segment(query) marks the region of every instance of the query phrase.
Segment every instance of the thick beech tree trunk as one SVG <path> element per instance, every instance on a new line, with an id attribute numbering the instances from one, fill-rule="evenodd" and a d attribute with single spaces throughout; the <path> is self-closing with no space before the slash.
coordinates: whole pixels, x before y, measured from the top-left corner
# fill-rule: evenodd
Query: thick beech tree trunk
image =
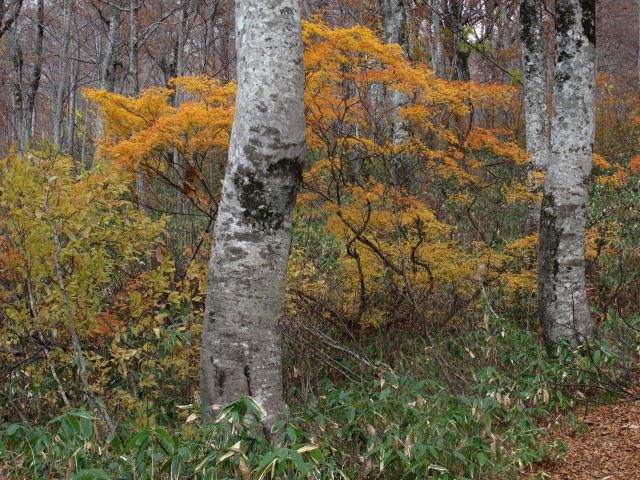
<path id="1" fill-rule="evenodd" d="M 264 427 L 271 427 L 276 419 L 284 414 L 285 406 L 282 395 L 281 362 L 281 340 L 277 325 L 283 310 L 288 256 L 291 238 L 292 213 L 301 176 L 305 146 L 303 91 L 304 79 L 302 52 L 300 6 L 298 0 L 236 0 L 237 93 L 235 116 L 229 150 L 229 158 L 215 227 L 202 338 L 201 371 L 201 398 L 206 418 L 211 418 L 213 405 L 222 405 L 245 395 L 254 397 L 268 412 Z"/>
<path id="2" fill-rule="evenodd" d="M 542 208 L 539 253 L 539 311 L 547 347 L 550 351 L 559 341 L 583 342 L 593 335 L 593 324 L 586 296 L 584 250 L 588 195 L 588 183 L 591 171 L 595 123 L 595 0 L 556 0 L 556 69 L 554 81 L 554 108 L 551 133 L 551 156 L 544 184 L 544 195 Z"/>
<path id="3" fill-rule="evenodd" d="M 541 0 L 522 0 L 520 11 L 522 59 L 524 82 L 524 101 L 525 113 L 526 147 L 529 157 L 529 176 L 528 187 L 530 192 L 537 193 L 542 189 L 542 182 L 540 174 L 544 172 L 549 159 L 550 152 L 549 139 L 549 127 L 546 74 L 546 51 L 542 5 Z M 536 202 L 529 213 L 527 230 L 532 233 L 538 230 L 540 214 L 541 202 Z"/>

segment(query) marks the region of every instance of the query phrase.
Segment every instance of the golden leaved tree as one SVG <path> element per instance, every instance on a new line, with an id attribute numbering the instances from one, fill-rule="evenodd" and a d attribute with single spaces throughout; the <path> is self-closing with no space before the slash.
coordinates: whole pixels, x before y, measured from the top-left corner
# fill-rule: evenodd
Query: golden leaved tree
<path id="1" fill-rule="evenodd" d="M 129 198 L 131 175 L 128 170 L 115 165 L 101 164 L 92 171 L 81 175 L 75 175 L 73 161 L 54 150 L 31 151 L 24 156 L 13 153 L 0 162 L 0 276 L 3 280 L 0 285 L 3 315 L 8 321 L 1 324 L 3 347 L 7 352 L 35 352 L 46 357 L 49 369 L 39 362 L 27 361 L 24 369 L 18 369 L 16 375 L 28 380 L 36 393 L 53 378 L 65 404 L 86 396 L 107 421 L 108 414 L 100 407 L 97 397 L 103 393 L 100 387 L 95 391 L 90 382 L 93 359 L 86 358 L 82 347 L 101 326 L 99 318 L 114 289 L 118 289 L 118 280 L 144 268 L 148 253 L 159 245 L 164 222 L 154 221 L 135 208 Z M 67 386 L 75 386 L 76 367 L 82 392 L 68 391 Z M 27 403 L 16 407 L 27 411 L 39 404 L 23 398 Z M 9 389 L 15 388 L 13 381 L 8 384 Z"/>

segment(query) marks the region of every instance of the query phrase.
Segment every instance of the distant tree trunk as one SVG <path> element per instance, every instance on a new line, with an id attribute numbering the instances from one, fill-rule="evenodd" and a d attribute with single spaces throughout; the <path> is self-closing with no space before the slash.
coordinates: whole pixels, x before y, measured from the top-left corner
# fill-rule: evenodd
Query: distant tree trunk
<path id="1" fill-rule="evenodd" d="M 74 6 L 72 0 L 65 0 L 63 8 L 63 33 L 62 44 L 60 52 L 58 72 L 58 78 L 56 83 L 55 92 L 53 135 L 53 140 L 54 144 L 61 146 L 64 129 L 63 125 L 64 117 L 64 102 L 69 72 L 68 71 L 68 56 L 71 33 L 71 16 Z"/>
<path id="2" fill-rule="evenodd" d="M 138 66 L 139 58 L 139 30 L 138 11 L 139 7 L 138 0 L 130 0 L 129 9 L 129 63 L 128 67 L 129 81 L 129 89 L 131 97 L 136 97 L 140 94 L 139 81 L 139 70 Z M 141 211 L 150 216 L 152 213 L 149 207 L 148 184 L 148 178 L 141 165 L 135 173 L 135 187 L 137 191 L 138 199 L 138 205 Z"/>
<path id="3" fill-rule="evenodd" d="M 638 39 L 637 64 L 638 86 L 639 90 L 640 88 L 640 0 L 636 0 L 638 28 Z"/>
<path id="4" fill-rule="evenodd" d="M 404 58 L 409 58 L 409 47 L 406 34 L 406 25 L 407 13 L 405 0 L 381 0 L 381 4 L 383 16 L 383 24 L 385 35 L 385 43 L 401 45 Z M 389 123 L 391 130 L 391 140 L 395 146 L 405 142 L 409 135 L 407 124 L 400 119 L 400 108 L 408 102 L 408 95 L 398 91 L 390 91 L 389 96 L 390 105 L 384 107 L 385 112 L 389 107 L 390 118 Z M 420 177 L 415 166 L 415 162 L 411 159 L 404 155 L 399 155 L 393 159 L 392 169 L 395 185 L 406 187 L 415 194 L 421 184 Z M 378 93 L 379 101 L 383 101 L 385 96 Z"/>
<path id="5" fill-rule="evenodd" d="M 24 105 L 22 88 L 23 76 L 23 67 L 24 63 L 23 54 L 19 40 L 18 23 L 14 21 L 9 31 L 9 43 L 10 53 L 14 71 L 13 78 L 13 99 L 14 121 L 14 137 L 21 152 L 23 148 L 21 140 L 23 138 L 24 118 Z"/>
<path id="6" fill-rule="evenodd" d="M 69 99 L 68 116 L 67 120 L 68 124 L 67 129 L 67 134 L 65 144 L 67 150 L 71 156 L 75 159 L 74 152 L 75 147 L 76 125 L 77 94 L 80 71 L 80 62 L 75 59 L 72 62 L 72 73 L 71 80 L 69 84 Z M 76 37 L 76 52 L 80 52 L 80 39 Z"/>
<path id="7" fill-rule="evenodd" d="M 542 208 L 539 253 L 539 311 L 547 347 L 550 351 L 559 341 L 567 340 L 579 343 L 593 336 L 593 324 L 587 300 L 585 280 L 585 227 L 587 214 L 588 184 L 591 171 L 595 123 L 595 0 L 556 0 L 556 69 L 554 81 L 554 108 L 551 133 L 551 155 L 544 184 L 544 195 Z"/>
<path id="8" fill-rule="evenodd" d="M 108 19 L 108 33 L 99 74 L 100 78 L 100 89 L 110 92 L 115 92 L 117 56 L 117 51 L 120 41 L 120 22 L 121 22 L 119 5 L 114 3 L 110 3 Z M 94 140 L 97 141 L 104 135 L 104 125 L 101 116 L 97 114 L 95 120 L 95 136 Z M 87 156 L 87 161 L 81 163 L 86 163 L 87 167 L 91 167 L 92 159 Z"/>
<path id="9" fill-rule="evenodd" d="M 504 49 L 510 47 L 507 36 L 510 30 L 508 24 L 510 20 L 511 16 L 507 5 L 499 0 L 493 0 L 488 3 L 489 21 L 488 29 L 489 28 L 488 36 L 491 43 L 492 59 L 490 70 L 490 81 L 494 83 L 504 83 L 504 74 L 507 69 L 505 63 L 500 54 Z M 542 8 L 542 1 L 537 1 L 541 8 Z M 526 0 L 521 0 L 524 4 Z"/>
<path id="10" fill-rule="evenodd" d="M 264 427 L 269 428 L 286 411 L 282 395 L 281 362 L 281 340 L 277 325 L 283 310 L 288 256 L 291 238 L 292 213 L 302 172 L 305 143 L 303 91 L 304 79 L 302 56 L 300 5 L 298 0 L 239 0 L 235 2 L 237 65 L 237 92 L 235 116 L 229 150 L 229 156 L 217 218 L 209 270 L 209 281 L 202 338 L 201 369 L 201 398 L 206 418 L 211 418 L 213 405 L 227 403 L 245 395 L 253 396 L 268 412 Z"/>
<path id="11" fill-rule="evenodd" d="M 108 36 L 105 48 L 105 51 L 101 68 L 100 77 L 101 83 L 100 88 L 109 92 L 115 91 L 116 67 L 116 55 L 120 40 L 120 11 L 117 5 L 110 4 L 108 23 L 109 22 Z"/>
<path id="12" fill-rule="evenodd" d="M 215 41 L 217 29 L 216 24 L 218 18 L 219 10 L 221 5 L 220 1 L 215 1 L 207 18 L 205 24 L 205 31 L 202 37 L 203 49 L 202 47 L 201 63 L 199 68 L 201 75 L 208 71 L 209 66 L 210 54 L 212 50 L 215 50 Z M 214 71 L 216 69 L 214 60 L 213 65 Z"/>
<path id="13" fill-rule="evenodd" d="M 232 20 L 231 9 L 227 8 L 226 14 L 221 28 L 219 32 L 219 45 L 217 48 L 220 53 L 222 79 L 226 82 L 232 80 L 233 74 L 234 53 L 234 44 L 232 40 Z"/>
<path id="14" fill-rule="evenodd" d="M 430 0 L 431 4 L 431 14 L 434 39 L 434 54 L 432 60 L 432 65 L 435 77 L 440 79 L 444 78 L 443 48 L 442 37 L 442 7 L 441 0 Z"/>
<path id="15" fill-rule="evenodd" d="M 134 97 L 138 96 L 140 92 L 139 87 L 139 72 L 138 65 L 139 57 L 138 8 L 137 0 L 130 0 L 129 11 L 129 28 L 130 26 L 129 39 L 129 69 L 130 94 Z"/>
<path id="16" fill-rule="evenodd" d="M 186 48 L 186 44 L 188 36 L 188 31 L 191 23 L 189 17 L 191 4 L 190 0 L 183 0 L 181 12 L 181 17 L 180 26 L 178 34 L 178 40 L 175 64 L 176 64 L 176 76 L 183 76 L 185 73 L 185 59 L 184 57 Z M 179 100 L 176 95 L 176 102 L 179 103 Z"/>
<path id="17" fill-rule="evenodd" d="M 542 5 L 540 0 L 522 0 L 520 11 L 522 60 L 524 83 L 524 100 L 525 114 L 526 148 L 529 155 L 529 169 L 528 190 L 533 193 L 539 193 L 542 187 L 541 173 L 543 173 L 549 160 L 549 124 L 547 100 L 546 66 L 546 51 Z M 530 212 L 527 221 L 527 230 L 531 233 L 538 231 L 539 225 L 541 202 L 536 202 Z"/>
<path id="18" fill-rule="evenodd" d="M 44 0 L 38 0 L 36 10 L 36 36 L 35 41 L 34 62 L 32 66 L 29 89 L 27 94 L 24 112 L 24 127 L 22 144 L 28 146 L 31 142 L 35 134 L 35 106 L 41 78 L 43 59 L 44 20 Z"/>
<path id="19" fill-rule="evenodd" d="M 406 8 L 403 0 L 381 0 L 381 4 L 383 16 L 383 24 L 385 35 L 385 42 L 389 44 L 397 44 L 401 46 L 406 58 L 409 52 L 406 36 Z"/>
<path id="20" fill-rule="evenodd" d="M 463 20 L 464 7 L 465 3 L 464 0 L 449 0 L 448 4 L 449 16 L 456 31 L 454 32 L 453 39 L 454 60 L 457 74 L 457 79 L 461 81 L 469 81 L 471 78 L 469 64 L 470 48 L 466 41 L 465 34 L 466 26 Z"/>
<path id="21" fill-rule="evenodd" d="M 13 8 L 6 8 L 4 0 L 0 0 L 0 39 L 16 22 L 21 9 L 22 8 L 23 0 L 15 0 L 11 2 Z"/>
<path id="22" fill-rule="evenodd" d="M 385 34 L 385 43 L 390 44 L 398 44 L 402 49 L 405 58 L 409 57 L 409 49 L 406 37 L 406 8 L 403 0 L 382 0 L 381 3 L 383 15 L 383 23 Z M 399 107 L 408 101 L 407 96 L 397 91 L 392 91 L 390 95 L 391 99 L 391 113 L 392 139 L 395 145 L 401 143 L 406 139 L 407 134 L 405 126 L 399 119 Z"/>
<path id="23" fill-rule="evenodd" d="M 184 56 L 185 52 L 189 26 L 189 12 L 191 4 L 190 0 L 183 0 L 181 11 L 181 17 L 176 44 L 174 64 L 175 64 L 175 76 L 178 77 L 185 75 L 185 60 Z M 190 161 L 182 155 L 176 147 L 173 153 L 173 162 L 176 168 L 178 175 L 178 180 L 182 185 L 186 180 L 187 163 Z M 179 211 L 186 213 L 188 212 L 188 198 L 181 192 L 177 192 L 177 201 Z M 182 96 L 176 88 L 173 98 L 173 103 L 176 108 L 182 103 Z"/>
<path id="24" fill-rule="evenodd" d="M 28 147 L 33 136 L 35 103 L 41 76 L 43 57 L 44 15 L 43 0 L 38 0 L 36 7 L 36 28 L 33 53 L 34 61 L 32 65 L 28 90 L 23 93 L 24 67 L 23 52 L 19 40 L 22 32 L 18 32 L 18 25 L 17 20 L 13 20 L 9 35 L 9 51 L 14 68 L 13 89 L 14 122 L 15 128 L 15 140 L 19 151 L 24 152 Z"/>

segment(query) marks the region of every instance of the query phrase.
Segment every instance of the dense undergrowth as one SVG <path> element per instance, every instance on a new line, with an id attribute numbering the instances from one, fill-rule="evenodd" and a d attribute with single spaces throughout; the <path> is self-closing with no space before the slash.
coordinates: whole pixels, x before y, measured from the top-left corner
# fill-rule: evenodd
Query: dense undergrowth
<path id="1" fill-rule="evenodd" d="M 323 379 L 316 395 L 305 407 L 296 402 L 295 385 L 290 393 L 292 409 L 288 422 L 277 425 L 277 433 L 269 441 L 257 421 L 263 414 L 261 407 L 248 397 L 227 406 L 213 425 L 200 426 L 198 405 L 177 405 L 174 398 L 165 397 L 155 410 L 166 412 L 132 420 L 121 418 L 115 438 L 109 439 L 90 411 L 83 409 L 71 409 L 38 427 L 22 423 L 6 423 L 0 431 L 0 473 L 7 478 L 137 479 L 154 478 L 350 478 L 428 478 L 453 479 L 516 478 L 530 465 L 563 450 L 550 439 L 543 425 L 546 420 L 573 407 L 575 400 L 597 392 L 588 390 L 597 375 L 601 385 L 625 385 L 624 368 L 634 366 L 634 353 L 615 350 L 610 342 L 602 341 L 589 353 L 560 348 L 557 358 L 549 360 L 536 335 L 505 319 L 492 318 L 486 329 L 450 337 L 434 348 L 421 341 L 405 341 L 405 347 L 398 349 L 393 368 L 379 361 L 371 363 L 373 370 L 353 381 Z M 458 382 L 448 386 L 433 358 L 437 349 Z M 610 336 L 628 326 L 614 321 L 604 329 Z"/>

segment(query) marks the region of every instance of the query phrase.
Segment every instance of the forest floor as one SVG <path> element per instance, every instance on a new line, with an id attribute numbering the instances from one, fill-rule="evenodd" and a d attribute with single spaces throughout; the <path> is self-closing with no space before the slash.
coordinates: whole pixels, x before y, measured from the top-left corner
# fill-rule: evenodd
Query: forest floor
<path id="1" fill-rule="evenodd" d="M 564 460 L 540 465 L 539 471 L 547 472 L 551 480 L 640 480 L 640 401 L 632 402 L 628 401 L 593 408 L 576 412 L 579 421 L 577 426 L 570 427 L 568 424 L 553 436 L 566 445 L 567 451 L 563 454 Z"/>

